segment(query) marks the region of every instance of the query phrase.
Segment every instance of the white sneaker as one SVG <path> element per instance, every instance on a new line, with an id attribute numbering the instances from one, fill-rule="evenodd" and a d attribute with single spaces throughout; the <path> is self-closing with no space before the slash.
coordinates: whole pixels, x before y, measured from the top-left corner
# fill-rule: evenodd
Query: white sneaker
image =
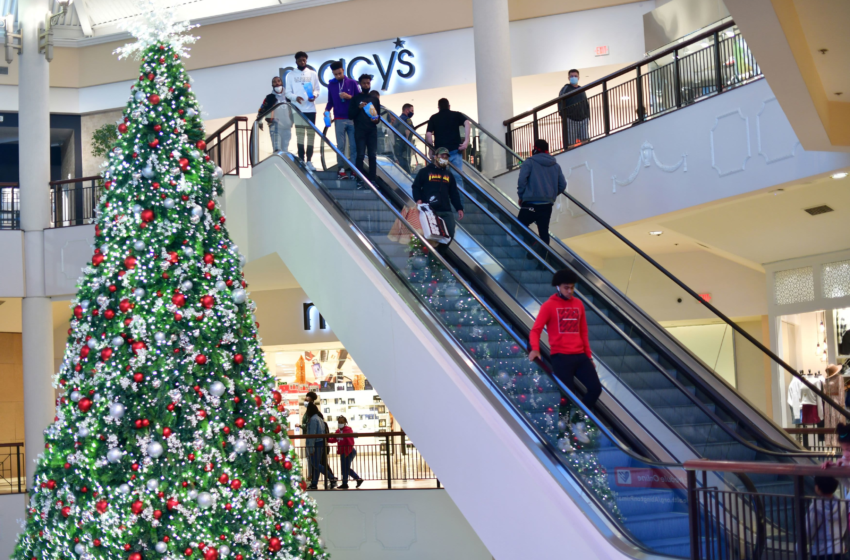
<path id="1" fill-rule="evenodd" d="M 571 427 L 573 433 L 579 442 L 586 444 L 590 443 L 590 438 L 589 438 L 586 430 L 586 426 L 584 422 L 577 422 L 579 423 L 572 424 Z"/>
<path id="2" fill-rule="evenodd" d="M 316 169 L 312 162 L 309 161 L 305 164 L 307 169 L 311 171 L 316 171 Z"/>

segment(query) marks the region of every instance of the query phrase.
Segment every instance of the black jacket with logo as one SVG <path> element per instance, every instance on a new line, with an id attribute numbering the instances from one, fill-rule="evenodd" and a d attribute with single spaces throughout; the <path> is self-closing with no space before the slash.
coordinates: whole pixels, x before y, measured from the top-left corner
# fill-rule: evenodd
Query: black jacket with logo
<path id="1" fill-rule="evenodd" d="M 429 204 L 431 210 L 435 212 L 452 212 L 452 207 L 459 211 L 463 209 L 456 181 L 452 173 L 446 168 L 440 168 L 432 163 L 420 170 L 417 174 L 412 186 L 412 192 L 414 200 Z"/>

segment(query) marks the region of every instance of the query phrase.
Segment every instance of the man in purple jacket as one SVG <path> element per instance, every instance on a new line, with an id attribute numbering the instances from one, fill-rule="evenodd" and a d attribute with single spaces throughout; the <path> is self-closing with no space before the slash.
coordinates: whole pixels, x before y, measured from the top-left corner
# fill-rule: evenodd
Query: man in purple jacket
<path id="1" fill-rule="evenodd" d="M 349 115 L 348 103 L 350 99 L 361 91 L 357 82 L 345 76 L 342 61 L 335 61 L 330 65 L 335 79 L 330 81 L 328 85 L 329 94 L 328 101 L 324 114 L 326 123 L 330 122 L 330 111 L 333 109 L 336 143 L 341 153 L 345 154 L 347 145 L 349 151 L 348 158 L 352 163 L 356 156 L 354 124 Z M 340 167 L 340 178 L 346 177 L 344 168 Z"/>

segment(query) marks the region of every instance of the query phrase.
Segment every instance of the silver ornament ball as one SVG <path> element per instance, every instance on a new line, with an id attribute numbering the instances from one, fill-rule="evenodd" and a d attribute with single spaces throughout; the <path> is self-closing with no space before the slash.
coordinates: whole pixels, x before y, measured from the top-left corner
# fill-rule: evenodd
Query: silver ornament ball
<path id="1" fill-rule="evenodd" d="M 256 500 L 254 499 L 250 499 L 247 503 L 247 509 L 252 511 L 257 509 L 258 508 L 258 504 Z"/>
<path id="2" fill-rule="evenodd" d="M 274 451 L 274 442 L 270 436 L 264 436 L 261 440 L 265 452 L 270 452 Z"/>
<path id="3" fill-rule="evenodd" d="M 189 491 L 188 494 L 189 499 L 193 500 L 197 499 L 198 495 L 198 491 L 194 489 L 193 489 Z"/>
<path id="4" fill-rule="evenodd" d="M 134 296 L 139 299 L 143 298 L 146 294 L 146 291 L 142 288 L 136 288 L 134 291 Z"/>
<path id="5" fill-rule="evenodd" d="M 155 174 L 154 170 L 150 166 L 146 166 L 146 167 L 142 169 L 141 173 L 145 178 L 152 179 Z"/>
<path id="6" fill-rule="evenodd" d="M 158 458 L 164 453 L 164 449 L 162 445 L 158 442 L 151 442 L 147 448 L 147 452 L 150 457 L 154 458 Z"/>
<path id="7" fill-rule="evenodd" d="M 134 98 L 136 102 L 141 102 L 145 100 L 146 96 L 144 92 L 140 90 L 135 92 L 134 97 Z"/>
<path id="8" fill-rule="evenodd" d="M 82 438 L 88 437 L 89 433 L 88 429 L 84 427 L 80 427 L 77 432 L 77 437 Z"/>
<path id="9" fill-rule="evenodd" d="M 279 444 L 279 445 L 281 452 L 285 454 L 288 453 L 291 447 L 289 440 L 283 439 Z"/>
<path id="10" fill-rule="evenodd" d="M 156 491 L 159 487 L 159 480 L 155 479 L 150 479 L 146 482 L 146 486 L 149 491 Z"/>
<path id="11" fill-rule="evenodd" d="M 202 217 L 204 213 L 204 209 L 201 207 L 197 205 L 193 207 L 191 211 L 191 215 L 198 218 Z"/>
<path id="12" fill-rule="evenodd" d="M 227 545 L 223 545 L 219 547 L 218 551 L 221 558 L 225 558 L 229 556 L 231 551 L 229 547 Z"/>
<path id="13" fill-rule="evenodd" d="M 286 533 L 290 533 L 293 529 L 293 525 L 291 522 L 287 521 L 282 524 L 283 532 Z"/>
<path id="14" fill-rule="evenodd" d="M 134 250 L 138 251 L 142 251 L 144 250 L 146 246 L 143 240 L 138 240 L 134 242 Z"/>
<path id="15" fill-rule="evenodd" d="M 80 305 L 84 311 L 88 309 L 90 305 L 90 300 L 84 300 L 80 302 Z"/>
<path id="16" fill-rule="evenodd" d="M 88 340 L 86 344 L 90 349 L 95 349 L 97 345 L 97 340 L 93 338 L 89 340 Z"/>
<path id="17" fill-rule="evenodd" d="M 215 284 L 215 287 L 217 291 L 223 291 L 227 290 L 227 286 L 225 282 L 221 280 L 217 280 Z"/>
<path id="18" fill-rule="evenodd" d="M 232 292 L 231 297 L 234 303 L 239 304 L 244 304 L 247 300 L 247 294 L 245 290 L 240 287 Z"/>
<path id="19" fill-rule="evenodd" d="M 158 542 L 157 542 L 154 548 L 157 553 L 164 554 L 167 552 L 168 548 L 166 543 L 161 541 L 160 541 Z"/>
<path id="20" fill-rule="evenodd" d="M 98 305 L 102 306 L 106 305 L 109 301 L 109 297 L 104 295 L 100 295 L 96 298 L 96 303 L 97 301 Z"/>
<path id="21" fill-rule="evenodd" d="M 189 291 L 193 288 L 193 284 L 190 280 L 186 280 L 181 283 L 181 289 L 185 292 Z"/>
<path id="22" fill-rule="evenodd" d="M 170 198 L 166 198 L 163 202 L 163 206 L 167 209 L 173 209 L 175 206 L 175 202 L 174 200 Z"/>
<path id="23" fill-rule="evenodd" d="M 122 418 L 125 414 L 126 410 L 125 406 L 121 403 L 115 402 L 110 405 L 109 409 L 109 413 L 112 418 L 117 419 Z"/>
<path id="24" fill-rule="evenodd" d="M 132 209 L 134 214 L 139 214 L 142 212 L 143 208 L 139 204 L 135 204 Z"/>
<path id="25" fill-rule="evenodd" d="M 79 401 L 82 397 L 81 393 L 78 391 L 72 391 L 70 395 L 70 398 L 72 402 L 79 402 Z"/>
<path id="26" fill-rule="evenodd" d="M 210 493 L 206 492 L 200 492 L 197 497 L 197 502 L 200 507 L 205 509 L 213 506 L 214 502 L 213 497 Z"/>
<path id="27" fill-rule="evenodd" d="M 210 385 L 209 392 L 216 397 L 221 397 L 224 393 L 226 389 L 225 385 L 219 381 L 215 381 Z"/>
<path id="28" fill-rule="evenodd" d="M 156 332 L 154 335 L 154 339 L 156 343 L 161 343 L 165 342 L 166 338 L 166 335 L 162 332 Z"/>
<path id="29" fill-rule="evenodd" d="M 188 246 L 184 246 L 182 249 L 185 256 L 190 257 L 194 255 L 194 250 L 193 248 Z"/>
<path id="30" fill-rule="evenodd" d="M 126 495 L 130 493 L 131 489 L 129 485 L 125 483 L 119 486 L 118 489 L 119 492 Z"/>
<path id="31" fill-rule="evenodd" d="M 281 483 L 276 483 L 273 487 L 273 495 L 279 498 L 283 497 L 286 493 L 287 491 L 285 485 Z"/>
<path id="32" fill-rule="evenodd" d="M 74 548 L 76 554 L 81 555 L 85 554 L 86 552 L 86 546 L 81 543 L 77 543 Z"/>
<path id="33" fill-rule="evenodd" d="M 117 348 L 123 345 L 125 341 L 124 341 L 123 337 L 119 336 L 116 336 L 112 338 L 111 344 L 112 346 Z"/>
<path id="34" fill-rule="evenodd" d="M 234 444 L 234 452 L 238 454 L 241 454 L 247 451 L 247 444 L 244 440 L 238 439 Z"/>

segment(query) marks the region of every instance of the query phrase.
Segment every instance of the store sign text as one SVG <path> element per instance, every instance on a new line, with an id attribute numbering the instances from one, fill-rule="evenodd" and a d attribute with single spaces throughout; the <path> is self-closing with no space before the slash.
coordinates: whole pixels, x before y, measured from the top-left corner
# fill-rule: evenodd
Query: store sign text
<path id="1" fill-rule="evenodd" d="M 317 71 L 318 77 L 322 86 L 328 87 L 328 80 L 333 79 L 330 69 L 330 65 L 337 60 L 342 62 L 344 71 L 347 77 L 357 80 L 360 75 L 374 73 L 374 69 L 370 69 L 369 65 L 375 67 L 382 81 L 380 89 L 385 91 L 389 89 L 394 72 L 401 80 L 409 80 L 413 78 L 416 72 L 416 67 L 413 61 L 415 54 L 407 48 L 399 48 L 399 42 L 402 46 L 406 42 L 399 39 L 395 42 L 396 47 L 388 57 L 381 57 L 378 53 L 370 56 L 357 56 L 348 61 L 344 58 L 326 60 L 317 69 L 308 63 L 308 67 Z M 294 65 L 279 69 L 279 74 L 284 83 L 288 73 L 294 70 Z"/>

